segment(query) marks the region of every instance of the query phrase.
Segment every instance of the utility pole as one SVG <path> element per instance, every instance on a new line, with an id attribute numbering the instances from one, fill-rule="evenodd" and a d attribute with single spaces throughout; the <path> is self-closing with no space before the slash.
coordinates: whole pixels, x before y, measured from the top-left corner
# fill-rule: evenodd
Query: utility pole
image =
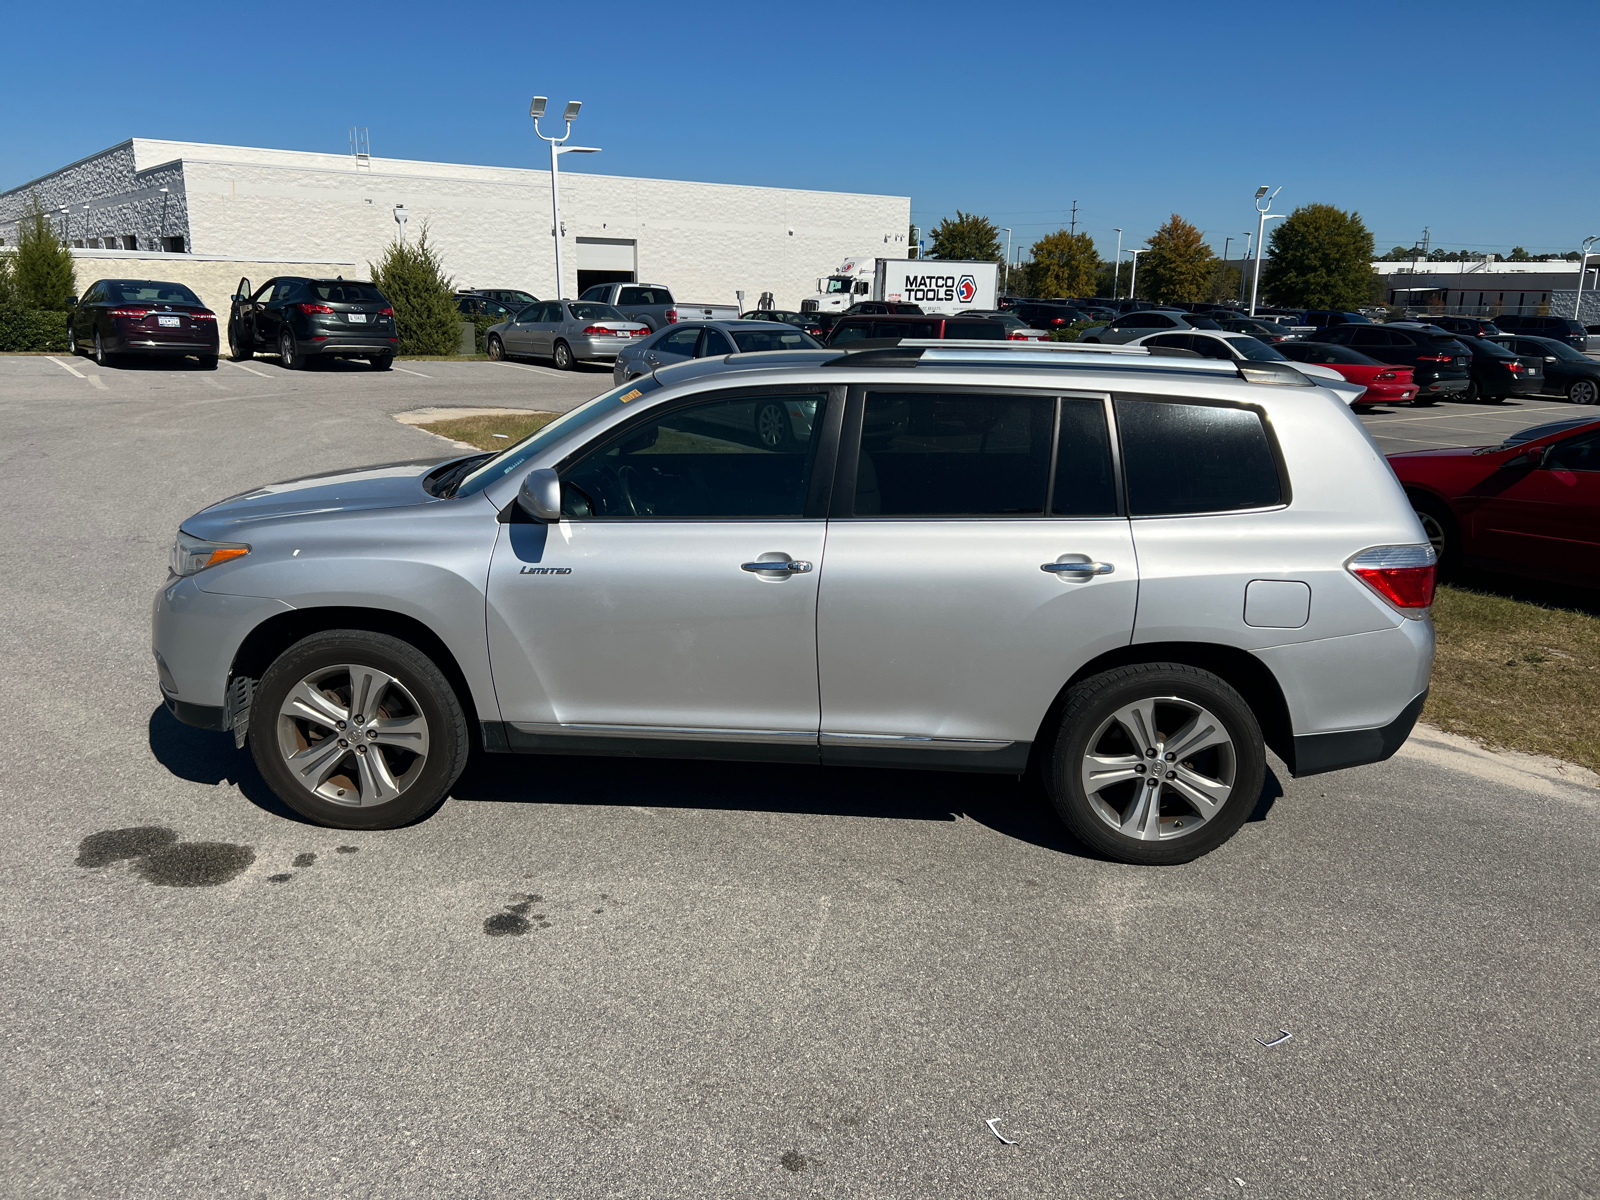
<path id="1" fill-rule="evenodd" d="M 1077 201 L 1073 199 L 1072 206 L 1070 227 L 1070 233 L 1075 236 Z"/>

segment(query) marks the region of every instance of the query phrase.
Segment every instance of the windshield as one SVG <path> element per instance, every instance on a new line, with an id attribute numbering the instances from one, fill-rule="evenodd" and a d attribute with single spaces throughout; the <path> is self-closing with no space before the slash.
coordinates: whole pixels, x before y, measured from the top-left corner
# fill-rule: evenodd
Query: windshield
<path id="1" fill-rule="evenodd" d="M 624 321 L 628 320 L 619 311 L 610 305 L 594 303 L 571 303 L 569 307 L 574 319 L 581 321 L 607 320 L 614 321 Z"/>
<path id="2" fill-rule="evenodd" d="M 453 494 L 458 497 L 473 494 L 513 473 L 550 445 L 574 431 L 606 416 L 647 393 L 659 389 L 661 385 L 652 378 L 640 378 L 618 387 L 593 399 L 544 426 L 520 442 L 478 466 L 463 480 Z"/>
<path id="3" fill-rule="evenodd" d="M 1277 350 L 1253 337 L 1246 335 L 1228 336 L 1227 341 L 1243 358 L 1253 361 L 1288 361 L 1284 355 Z"/>
<path id="4" fill-rule="evenodd" d="M 834 276 L 827 279 L 826 294 L 848 294 L 851 290 L 851 281 L 848 277 Z"/>
<path id="5" fill-rule="evenodd" d="M 154 303 L 167 302 L 200 305 L 202 303 L 192 291 L 182 284 L 145 281 L 107 281 L 104 285 L 108 291 L 110 299 L 115 303 Z"/>
<path id="6" fill-rule="evenodd" d="M 761 330 L 735 330 L 729 331 L 740 352 L 760 352 L 780 350 L 813 349 L 822 348 L 820 343 L 801 330 L 787 327 L 783 329 Z"/>

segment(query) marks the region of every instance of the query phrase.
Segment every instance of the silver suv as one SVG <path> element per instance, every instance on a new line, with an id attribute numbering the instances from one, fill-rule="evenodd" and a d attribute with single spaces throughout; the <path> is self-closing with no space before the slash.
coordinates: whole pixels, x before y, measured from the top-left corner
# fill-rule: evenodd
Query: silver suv
<path id="1" fill-rule="evenodd" d="M 380 466 L 255 488 L 184 521 L 154 613 L 154 647 L 164 700 L 181 721 L 235 734 L 281 799 L 311 820 L 348 829 L 394 828 L 428 814 L 445 798 L 474 747 L 484 751 L 729 759 L 1037 774 L 1061 817 L 1082 842 L 1118 860 L 1154 864 L 1188 861 L 1227 840 L 1258 804 L 1270 746 L 1296 776 L 1383 760 L 1406 739 L 1424 700 L 1432 657 L 1433 552 L 1384 458 L 1345 405 L 1285 363 L 1223 362 L 1113 348 L 936 342 L 865 351 L 778 352 L 696 360 L 620 385 L 499 454 Z"/>

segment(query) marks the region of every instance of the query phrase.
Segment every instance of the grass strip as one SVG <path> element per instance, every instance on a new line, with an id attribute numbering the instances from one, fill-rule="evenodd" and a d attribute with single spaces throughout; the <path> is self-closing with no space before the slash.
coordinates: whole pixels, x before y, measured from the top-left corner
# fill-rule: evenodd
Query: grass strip
<path id="1" fill-rule="evenodd" d="M 466 443 L 483 450 L 504 450 L 542 428 L 561 414 L 543 412 L 511 414 L 488 414 L 448 419 L 416 426 L 422 430 Z"/>
<path id="2" fill-rule="evenodd" d="M 1430 695 L 1422 718 L 1450 732 L 1467 736 L 1491 746 L 1546 754 L 1600 771 L 1600 617 L 1455 587 L 1440 587 L 1432 610 L 1438 639 Z"/>

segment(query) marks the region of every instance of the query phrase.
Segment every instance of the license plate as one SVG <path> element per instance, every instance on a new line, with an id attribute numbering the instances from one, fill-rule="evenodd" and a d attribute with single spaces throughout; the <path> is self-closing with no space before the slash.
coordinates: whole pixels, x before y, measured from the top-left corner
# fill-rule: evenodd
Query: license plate
<path id="1" fill-rule="evenodd" d="M 176 328 L 180 327 L 180 318 L 177 316 L 158 316 L 158 326 L 165 328 Z"/>
<path id="2" fill-rule="evenodd" d="M 367 315 L 363 313 L 347 313 L 347 321 L 354 323 L 367 323 Z"/>

